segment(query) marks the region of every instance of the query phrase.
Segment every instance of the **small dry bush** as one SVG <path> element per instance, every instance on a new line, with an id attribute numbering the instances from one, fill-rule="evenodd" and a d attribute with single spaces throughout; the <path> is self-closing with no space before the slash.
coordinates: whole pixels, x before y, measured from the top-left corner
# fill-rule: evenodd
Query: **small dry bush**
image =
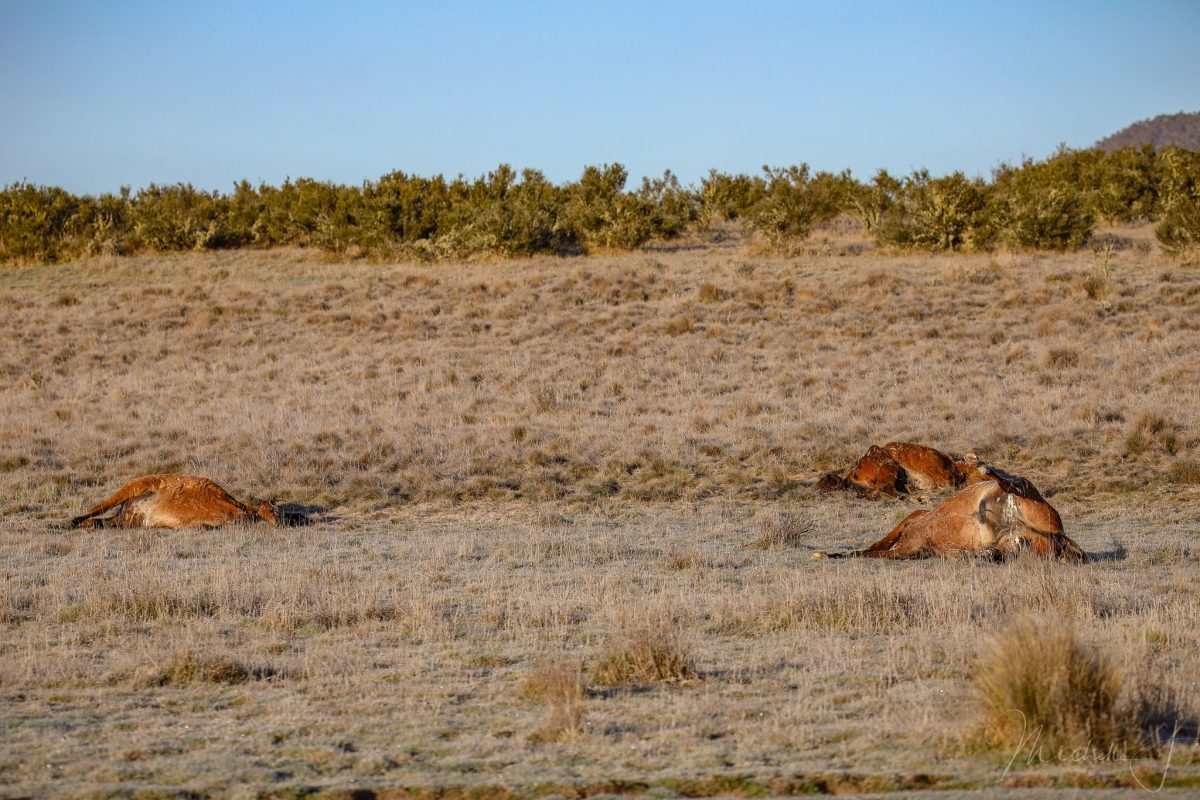
<path id="1" fill-rule="evenodd" d="M 1102 301 L 1108 297 L 1111 292 L 1111 284 L 1107 275 L 1096 270 L 1091 270 L 1085 276 L 1082 281 L 1081 285 L 1088 297 L 1093 300 Z"/>
<path id="2" fill-rule="evenodd" d="M 1092 255 L 1092 265 L 1082 280 L 1082 287 L 1089 298 L 1098 301 L 1105 301 L 1113 291 L 1113 278 L 1114 274 L 1113 260 L 1117 250 L 1110 244 L 1094 247 Z"/>
<path id="3" fill-rule="evenodd" d="M 592 679 L 598 685 L 610 687 L 664 683 L 677 683 L 697 677 L 690 647 L 682 641 L 676 632 L 666 625 L 639 628 L 619 634 L 612 642 L 592 671 Z"/>
<path id="4" fill-rule="evenodd" d="M 1012 623 L 987 645 L 977 665 L 975 681 L 983 707 L 983 736 L 990 744 L 1010 748 L 1017 755 L 1025 753 L 1038 762 L 1083 758 L 1094 760 L 1125 758 L 1154 753 L 1161 731 L 1180 716 L 1165 692 L 1140 689 L 1123 693 L 1127 677 L 1108 654 L 1079 641 L 1071 624 L 1056 618 L 1025 616 Z M 1139 685 L 1149 688 L 1153 683 L 1142 680 Z"/>
<path id="5" fill-rule="evenodd" d="M 757 520 L 760 535 L 747 546 L 760 549 L 771 549 L 800 546 L 811 540 L 816 528 L 807 514 L 796 508 L 782 508 L 773 510 L 762 515 Z"/>
<path id="6" fill-rule="evenodd" d="M 545 724 L 530 737 L 537 742 L 558 742 L 575 741 L 582 737 L 586 731 L 584 703 L 586 696 L 582 662 L 574 657 L 543 661 L 526 678 L 521 687 L 521 696 L 542 704 L 547 708 Z"/>

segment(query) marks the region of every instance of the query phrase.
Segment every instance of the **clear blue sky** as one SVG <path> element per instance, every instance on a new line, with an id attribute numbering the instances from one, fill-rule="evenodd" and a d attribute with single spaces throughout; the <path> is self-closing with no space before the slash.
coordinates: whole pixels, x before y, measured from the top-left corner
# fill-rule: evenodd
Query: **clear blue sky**
<path id="1" fill-rule="evenodd" d="M 999 161 L 1049 155 L 1060 142 L 1082 147 L 1137 120 L 1163 113 L 1200 110 L 1200 0 L 1130 2 L 704 2 L 233 2 L 0 0 L 0 184 L 25 179 L 87 193 L 181 181 L 226 190 L 239 178 L 275 183 L 300 175 L 354 184 L 397 169 L 416 174 L 479 175 L 503 162 L 542 169 L 555 182 L 576 178 L 584 165 L 621 161 L 635 177 L 671 169 L 689 183 L 712 168 L 738 172 L 805 161 L 820 169 L 850 168 L 864 178 L 881 166 L 900 173 L 918 167 L 986 175 Z"/>

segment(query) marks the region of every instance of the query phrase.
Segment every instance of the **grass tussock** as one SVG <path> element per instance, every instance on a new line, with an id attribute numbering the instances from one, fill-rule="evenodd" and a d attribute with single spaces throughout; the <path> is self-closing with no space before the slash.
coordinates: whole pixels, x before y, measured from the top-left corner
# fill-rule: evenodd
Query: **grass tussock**
<path id="1" fill-rule="evenodd" d="M 531 735 L 531 740 L 537 742 L 566 742 L 577 741 L 585 735 L 587 729 L 585 703 L 587 695 L 582 660 L 568 657 L 543 661 L 524 679 L 520 689 L 521 696 L 545 706 L 546 714 L 543 725 Z"/>
<path id="2" fill-rule="evenodd" d="M 1144 454 L 1163 454 L 1174 455 L 1179 451 L 1181 444 L 1178 426 L 1160 415 L 1152 413 L 1143 413 L 1130 428 L 1124 441 L 1124 453 L 1126 457 L 1134 457 Z"/>
<path id="3" fill-rule="evenodd" d="M 985 647 L 976 667 L 975 680 L 983 711 L 983 736 L 988 743 L 1040 762 L 1124 759 L 1151 755 L 1163 737 L 1177 731 L 1181 715 L 1170 693 L 1143 678 L 1134 682 L 1107 652 L 1080 641 L 1073 626 L 1053 617 L 1024 616 L 1009 625 Z"/>
<path id="4" fill-rule="evenodd" d="M 247 664 L 226 654 L 199 653 L 194 648 L 188 648 L 176 654 L 165 663 L 150 672 L 141 683 L 150 687 L 183 687 L 206 683 L 232 685 L 241 684 L 254 680 L 266 680 L 277 676 L 278 672 L 269 665 L 253 665 Z"/>
<path id="5" fill-rule="evenodd" d="M 599 686 L 614 687 L 684 682 L 695 678 L 696 672 L 691 648 L 676 631 L 665 625 L 638 628 L 617 634 L 592 670 L 592 680 Z"/>
<path id="6" fill-rule="evenodd" d="M 800 509 L 795 507 L 785 507 L 771 510 L 760 515 L 756 521 L 760 534 L 749 543 L 749 547 L 768 550 L 786 547 L 797 547 L 811 542 L 816 529 L 810 517 Z"/>
<path id="7" fill-rule="evenodd" d="M 1168 468 L 1166 477 L 1172 483 L 1186 485 L 1200 485 L 1200 462 L 1189 459 L 1178 459 Z"/>

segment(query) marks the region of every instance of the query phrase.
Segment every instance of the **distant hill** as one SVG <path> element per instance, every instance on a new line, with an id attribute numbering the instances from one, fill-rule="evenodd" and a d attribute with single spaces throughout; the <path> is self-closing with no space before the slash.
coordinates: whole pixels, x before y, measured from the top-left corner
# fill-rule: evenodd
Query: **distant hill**
<path id="1" fill-rule="evenodd" d="M 1124 147 L 1152 144 L 1157 148 L 1173 145 L 1188 149 L 1200 149 L 1200 112 L 1159 115 L 1151 119 L 1137 122 L 1116 133 L 1097 142 L 1095 146 L 1110 152 Z"/>

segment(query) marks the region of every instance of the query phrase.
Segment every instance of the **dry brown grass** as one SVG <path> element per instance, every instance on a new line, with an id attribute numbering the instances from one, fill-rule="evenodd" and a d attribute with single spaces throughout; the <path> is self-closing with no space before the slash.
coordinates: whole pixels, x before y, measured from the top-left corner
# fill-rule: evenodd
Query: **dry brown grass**
<path id="1" fill-rule="evenodd" d="M 157 667 L 146 676 L 145 683 L 149 686 L 187 686 L 198 683 L 240 684 L 257 679 L 267 679 L 277 676 L 276 671 L 272 667 L 257 665 L 250 666 L 225 654 L 198 653 L 190 647 L 174 655 L 164 664 Z"/>
<path id="2" fill-rule="evenodd" d="M 696 677 L 694 659 L 689 647 L 668 624 L 642 626 L 616 634 L 601 655 L 592 672 L 592 678 L 599 686 L 614 687 L 684 682 Z"/>
<path id="3" fill-rule="evenodd" d="M 1102 644 L 1119 663 L 1149 663 L 1183 708 L 1195 707 L 1200 668 L 1192 655 L 1200 645 L 1194 584 L 1196 531 L 1189 510 L 1088 515 L 1080 503 L 1063 510 L 1082 544 L 1095 553 L 1119 533 L 1128 555 L 1079 567 L 1024 560 L 1008 565 L 962 562 L 817 564 L 803 547 L 752 549 L 744 546 L 762 511 L 756 502 L 578 512 L 562 506 L 428 507 L 279 530 L 54 532 L 20 516 L 0 536 L 6 578 L 0 600 L 8 615 L 0 642 L 0 694 L 5 698 L 0 773 L 7 787 L 50 788 L 38 763 L 50 764 L 62 793 L 155 783 L 218 793 L 240 784 L 272 787 L 419 786 L 448 779 L 471 787 L 624 777 L 663 782 L 735 774 L 779 775 L 843 764 L 857 775 L 936 773 L 984 786 L 1000 781 L 1002 767 L 978 756 L 947 756 L 962 733 L 979 645 L 1015 615 L 1034 613 L 1072 620 L 1080 636 Z M 905 509 L 836 497 L 812 508 L 816 547 L 869 539 Z M 594 671 L 617 653 L 658 653 L 667 637 L 657 633 L 626 649 L 632 632 L 664 626 L 683 644 L 663 657 L 630 659 L 671 668 L 619 677 L 631 688 L 578 698 L 579 663 Z M 568 654 L 573 670 L 537 680 L 546 651 Z M 1189 776 L 1187 745 L 1175 749 L 1172 775 Z M 704 680 L 655 682 L 644 674 L 680 678 L 688 661 Z M 135 768 L 112 757 L 114 749 L 139 754 Z M 1099 781 L 1121 766 L 1089 765 Z M 47 737 L 44 726 L 53 724 L 66 739 Z"/>
<path id="4" fill-rule="evenodd" d="M 0 310 L 10 345 L 0 356 L 5 422 L 0 444 L 0 488 L 7 511 L 72 513 L 137 474 L 180 470 L 208 475 L 237 492 L 364 512 L 418 501 L 506 500 L 652 501 L 803 498 L 809 476 L 849 466 L 866 442 L 908 438 L 971 453 L 1037 477 L 1050 492 L 1122 493 L 1134 474 L 1158 485 L 1173 459 L 1200 459 L 1197 410 L 1188 390 L 1199 380 L 1195 314 L 1200 275 L 1132 250 L 1116 253 L 1109 304 L 1090 300 L 1073 279 L 1089 268 L 1090 255 L 753 258 L 716 251 L 442 267 L 330 265 L 276 252 L 90 262 L 57 268 L 8 269 L 0 277 Z M 56 301 L 66 292 L 80 300 L 75 306 Z"/>
<path id="5" fill-rule="evenodd" d="M 576 741 L 586 733 L 585 704 L 587 695 L 582 662 L 576 658 L 560 658 L 543 661 L 525 679 L 521 688 L 521 695 L 540 703 L 546 708 L 546 720 L 542 727 L 532 734 L 531 742 L 565 742 Z"/>
<path id="6" fill-rule="evenodd" d="M 1027 750 L 1039 752 L 1044 759 L 1065 760 L 1072 754 L 1085 750 L 1112 757 L 1124 757 L 1143 748 L 1141 720 L 1120 702 L 1123 675 L 1106 653 L 1078 641 L 1071 623 L 1057 617 L 1023 618 L 1011 624 L 992 641 L 981 656 L 975 674 L 984 707 L 986 734 L 992 742 L 1023 756 Z"/>
<path id="7" fill-rule="evenodd" d="M 284 252 L 115 260 L 0 272 L 0 565 L 0 794 L 45 796 L 160 791 L 215 793 L 449 787 L 448 791 L 591 794 L 647 784 L 657 792 L 741 794 L 956 785 L 994 787 L 1006 780 L 995 755 L 959 752 L 980 643 L 1022 613 L 1070 619 L 1079 638 L 1158 681 L 1138 689 L 1150 708 L 1156 690 L 1186 711 L 1200 702 L 1200 610 L 1196 598 L 1200 353 L 1200 276 L 1137 247 L 1113 253 L 1103 300 L 1082 288 L 1092 255 L 879 256 L 820 241 L 798 259 L 761 258 L 738 248 L 442 267 L 335 265 Z M 852 463 L 868 442 L 910 439 L 980 456 L 1033 479 L 1059 509 L 1073 538 L 1097 558 L 1091 565 L 811 562 L 809 550 L 865 545 L 893 527 L 912 507 L 814 494 L 811 480 Z M 56 526 L 138 474 L 169 470 L 206 474 L 239 495 L 270 496 L 306 507 L 314 524 L 295 528 L 239 527 L 216 531 L 65 531 Z M 593 673 L 632 632 L 665 628 L 676 643 L 666 680 L 577 696 L 573 677 L 551 703 L 521 696 L 546 653 L 566 653 Z M 1020 779 L 1120 785 L 1121 764 L 1030 766 Z M 1196 780 L 1198 756 L 1185 740 L 1171 750 L 1170 780 Z M 1163 769 L 1167 748 L 1144 768 Z"/>
<path id="8" fill-rule="evenodd" d="M 763 549 L 800 546 L 812 543 L 816 530 L 809 516 L 801 508 L 784 506 L 767 511 L 761 514 L 757 520 L 760 535 L 747 546 Z"/>

